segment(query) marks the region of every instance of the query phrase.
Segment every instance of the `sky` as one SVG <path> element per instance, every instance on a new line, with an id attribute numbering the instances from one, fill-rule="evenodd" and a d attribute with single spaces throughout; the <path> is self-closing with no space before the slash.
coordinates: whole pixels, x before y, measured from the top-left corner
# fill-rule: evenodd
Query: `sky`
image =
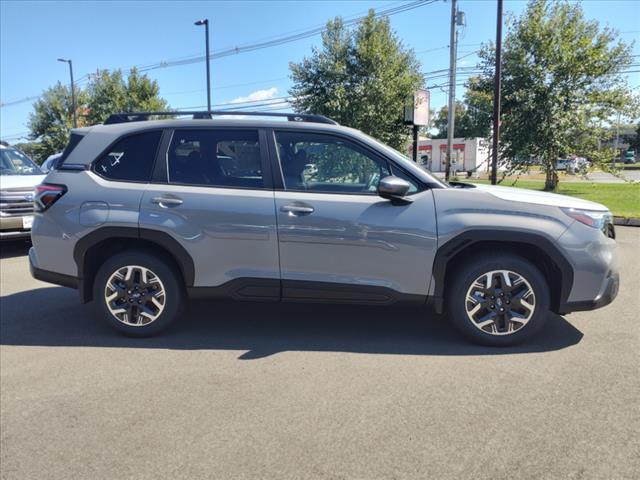
<path id="1" fill-rule="evenodd" d="M 378 11 L 409 3 L 409 0 L 397 1 L 348 0 L 338 1 L 71 1 L 0 1 L 0 137 L 12 143 L 17 142 L 28 133 L 27 123 L 33 101 L 20 101 L 38 95 L 58 81 L 69 83 L 68 65 L 55 60 L 60 57 L 73 59 L 74 78 L 82 86 L 86 85 L 87 75 L 101 69 L 140 67 L 205 54 L 204 27 L 193 26 L 196 19 L 209 18 L 212 53 L 322 26 L 333 17 L 353 18 L 365 14 L 370 7 Z M 298 62 L 311 53 L 311 47 L 320 45 L 320 34 L 293 42 L 264 49 L 231 55 L 211 61 L 212 104 L 226 108 L 227 103 L 285 97 L 290 86 L 289 62 Z M 414 49 L 425 73 L 448 68 L 449 60 L 449 26 L 451 6 L 449 1 L 437 0 L 430 4 L 390 16 L 391 25 L 405 46 Z M 146 73 L 160 85 L 160 93 L 173 108 L 206 107 L 206 74 L 204 62 L 153 69 Z M 473 67 L 477 60 L 475 53 L 482 43 L 495 39 L 496 0 L 459 0 L 459 9 L 465 12 L 466 26 L 459 32 L 458 67 Z M 640 55 L 640 0 L 586 0 L 582 2 L 587 17 L 618 30 L 625 41 L 636 41 L 633 54 Z M 525 1 L 505 0 L 505 15 L 520 15 L 527 5 Z M 431 90 L 431 107 L 437 109 L 447 103 L 447 91 L 437 88 Z M 427 85 L 444 84 L 448 79 L 427 73 Z M 632 86 L 640 89 L 640 72 L 628 75 Z M 457 87 L 456 97 L 461 98 L 464 92 L 462 87 Z"/>

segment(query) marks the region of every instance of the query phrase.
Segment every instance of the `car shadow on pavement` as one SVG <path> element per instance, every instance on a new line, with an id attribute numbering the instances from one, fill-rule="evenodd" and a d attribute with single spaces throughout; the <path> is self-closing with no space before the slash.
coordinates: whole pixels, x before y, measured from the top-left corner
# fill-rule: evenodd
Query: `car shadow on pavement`
<path id="1" fill-rule="evenodd" d="M 428 318 L 425 308 L 409 307 L 373 307 L 367 306 L 279 303 L 245 303 L 229 301 L 192 301 L 175 326 L 153 338 L 133 339 L 118 334 L 94 314 L 93 305 L 81 305 L 75 291 L 60 287 L 47 287 L 0 297 L 0 344 L 28 346 L 66 346 L 136 348 L 246 350 L 239 359 L 256 359 L 287 351 L 332 351 L 359 353 L 416 355 L 492 355 L 539 352 L 558 350 L 578 343 L 584 335 L 561 316 L 552 314 L 544 331 L 524 345 L 508 348 L 491 348 L 469 344 L 441 317 Z"/>
<path id="2" fill-rule="evenodd" d="M 0 259 L 6 259 L 21 256 L 27 256 L 29 249 L 32 245 L 30 240 L 19 240 L 21 241 L 0 242 Z"/>

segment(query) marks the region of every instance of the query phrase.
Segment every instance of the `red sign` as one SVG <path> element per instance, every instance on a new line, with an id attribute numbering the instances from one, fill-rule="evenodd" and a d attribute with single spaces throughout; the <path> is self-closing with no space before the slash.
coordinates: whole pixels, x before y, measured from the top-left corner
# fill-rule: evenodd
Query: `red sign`
<path id="1" fill-rule="evenodd" d="M 430 145 L 419 145 L 418 150 L 421 151 L 430 151 L 432 150 L 432 146 Z"/>
<path id="2" fill-rule="evenodd" d="M 453 143 L 452 148 L 458 150 L 463 150 L 465 149 L 465 145 L 463 144 L 454 144 Z M 446 144 L 441 144 L 440 146 L 440 150 L 442 151 L 446 150 L 447 146 Z"/>

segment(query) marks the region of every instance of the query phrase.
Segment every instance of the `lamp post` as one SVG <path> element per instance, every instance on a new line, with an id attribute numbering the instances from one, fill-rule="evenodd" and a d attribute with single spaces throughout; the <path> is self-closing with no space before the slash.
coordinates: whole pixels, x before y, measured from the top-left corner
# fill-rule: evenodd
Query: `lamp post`
<path id="1" fill-rule="evenodd" d="M 209 38 L 209 23 L 208 19 L 203 19 L 195 22 L 194 21 L 194 25 L 199 26 L 204 25 L 205 27 L 206 56 L 206 68 L 207 90 L 207 110 L 211 112 L 211 106 L 210 73 L 210 61 Z"/>
<path id="2" fill-rule="evenodd" d="M 76 106 L 75 95 L 74 81 L 73 77 L 72 60 L 68 59 L 58 58 L 57 61 L 61 62 L 68 63 L 69 67 L 71 84 L 72 106 L 73 120 L 73 124 L 74 128 L 77 128 Z"/>

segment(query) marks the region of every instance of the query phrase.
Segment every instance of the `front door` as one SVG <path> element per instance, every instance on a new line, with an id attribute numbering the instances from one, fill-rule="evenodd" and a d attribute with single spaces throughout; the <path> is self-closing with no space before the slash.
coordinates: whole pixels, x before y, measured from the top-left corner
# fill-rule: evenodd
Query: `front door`
<path id="1" fill-rule="evenodd" d="M 377 184 L 382 177 L 392 174 L 411 180 L 401 170 L 365 146 L 342 136 L 283 130 L 275 132 L 276 149 L 284 181 L 284 190 L 275 193 L 283 294 L 284 298 L 312 298 L 334 300 L 349 299 L 387 302 L 397 296 L 424 296 L 428 291 L 431 267 L 436 248 L 436 229 L 433 197 L 430 190 L 420 190 L 416 181 L 410 191 L 413 202 L 403 205 L 394 205 L 376 194 Z"/>
<path id="2" fill-rule="evenodd" d="M 150 184 L 143 195 L 140 214 L 140 227 L 165 232 L 177 239 L 192 257 L 195 265 L 194 287 L 220 287 L 221 293 L 279 298 L 280 290 L 277 238 L 273 191 L 264 174 L 267 161 L 263 156 L 266 149 L 257 129 L 175 129 L 165 155 L 159 155 L 160 164 L 166 171 L 159 175 L 165 181 Z"/>

